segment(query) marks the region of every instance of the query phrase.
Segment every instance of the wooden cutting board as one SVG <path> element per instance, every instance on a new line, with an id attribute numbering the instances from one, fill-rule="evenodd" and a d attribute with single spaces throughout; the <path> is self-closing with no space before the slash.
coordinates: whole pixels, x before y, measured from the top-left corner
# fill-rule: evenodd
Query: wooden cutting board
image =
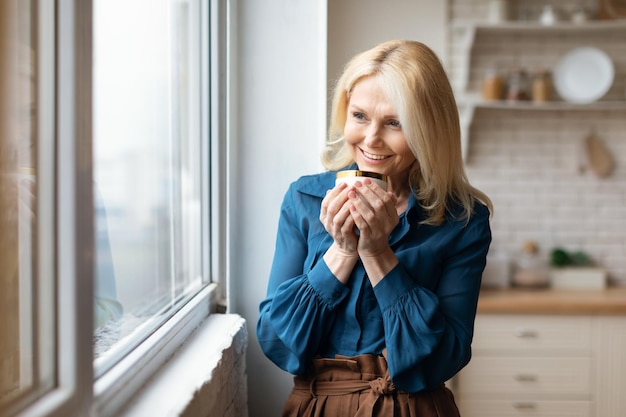
<path id="1" fill-rule="evenodd" d="M 612 173 L 614 166 L 614 159 L 610 152 L 601 140 L 591 133 L 585 140 L 585 148 L 588 165 L 592 172 L 596 175 L 603 178 L 608 176 Z"/>

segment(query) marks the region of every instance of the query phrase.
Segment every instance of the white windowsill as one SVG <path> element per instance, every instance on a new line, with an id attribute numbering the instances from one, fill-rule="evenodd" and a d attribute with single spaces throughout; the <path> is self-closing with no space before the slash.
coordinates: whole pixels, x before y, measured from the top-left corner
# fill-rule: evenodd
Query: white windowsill
<path id="1" fill-rule="evenodd" d="M 246 322 L 241 316 L 233 314 L 213 314 L 208 317 L 194 332 L 175 354 L 146 384 L 118 416 L 123 417 L 152 416 L 177 416 L 188 415 L 187 410 L 195 408 L 194 404 L 203 393 L 202 389 L 211 381 L 222 360 L 223 352 L 232 346 L 237 355 L 245 355 L 247 340 Z"/>

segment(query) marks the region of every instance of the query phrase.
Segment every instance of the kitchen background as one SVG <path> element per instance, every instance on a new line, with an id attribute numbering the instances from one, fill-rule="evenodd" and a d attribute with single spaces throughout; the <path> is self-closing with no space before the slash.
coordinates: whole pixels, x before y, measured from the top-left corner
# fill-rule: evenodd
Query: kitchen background
<path id="1" fill-rule="evenodd" d="M 536 1 L 451 0 L 449 12 L 450 30 L 448 68 L 463 108 L 465 95 L 476 97 L 481 94 L 482 82 L 495 65 L 505 79 L 510 72 L 522 68 L 531 75 L 540 70 L 552 71 L 567 52 L 580 46 L 593 46 L 606 52 L 614 62 L 615 74 L 613 85 L 599 102 L 588 105 L 564 105 L 488 106 L 475 108 L 467 132 L 467 171 L 472 182 L 492 197 L 495 207 L 492 253 L 507 253 L 512 263 L 519 257 L 525 242 L 536 241 L 542 257 L 549 259 L 552 248 L 563 248 L 571 252 L 583 251 L 598 265 L 606 269 L 610 284 L 626 286 L 626 22 L 597 21 L 598 2 L 594 0 L 580 1 Z M 586 162 L 583 142 L 592 133 L 607 149 L 613 160 L 614 168 L 608 177 L 598 177 Z M 494 6 L 508 6 L 508 12 L 500 27 L 513 22 L 511 30 L 490 30 L 490 19 L 494 19 Z M 541 17 L 548 3 L 561 19 L 548 27 L 541 24 Z M 590 20 L 577 25 L 570 22 L 577 11 L 586 11 Z M 515 24 L 520 21 L 532 24 L 520 30 L 515 29 Z M 553 100 L 563 102 L 557 93 L 553 93 Z M 472 32 L 475 23 L 485 24 Z"/>

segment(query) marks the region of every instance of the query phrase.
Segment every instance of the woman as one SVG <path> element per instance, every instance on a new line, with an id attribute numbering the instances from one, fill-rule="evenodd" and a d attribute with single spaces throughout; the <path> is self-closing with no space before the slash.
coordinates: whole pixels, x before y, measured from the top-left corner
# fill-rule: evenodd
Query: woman
<path id="1" fill-rule="evenodd" d="M 490 199 L 469 184 L 463 169 L 458 112 L 450 84 L 437 56 L 424 44 L 412 41 L 389 41 L 354 57 L 347 65 L 335 88 L 329 140 L 322 157 L 328 172 L 301 178 L 290 186 L 281 208 L 275 253 L 266 299 L 261 302 L 257 334 L 262 350 L 278 366 L 296 376 L 294 389 L 284 408 L 283 416 L 458 416 L 452 393 L 443 384 L 468 363 L 481 277 L 491 239 L 489 223 Z M 336 170 L 356 169 L 384 174 L 388 178 L 387 192 L 368 178 L 349 186 L 335 183 Z"/>

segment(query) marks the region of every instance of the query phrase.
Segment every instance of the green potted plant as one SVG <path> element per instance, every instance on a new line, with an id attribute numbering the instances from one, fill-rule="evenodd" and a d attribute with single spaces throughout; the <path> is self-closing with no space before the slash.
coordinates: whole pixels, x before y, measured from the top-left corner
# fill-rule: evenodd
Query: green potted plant
<path id="1" fill-rule="evenodd" d="M 582 251 L 569 252 L 562 248 L 556 247 L 551 252 L 551 271 L 550 278 L 552 287 L 562 289 L 602 289 L 606 288 L 607 282 L 607 275 L 605 269 L 595 265 L 589 255 Z"/>

